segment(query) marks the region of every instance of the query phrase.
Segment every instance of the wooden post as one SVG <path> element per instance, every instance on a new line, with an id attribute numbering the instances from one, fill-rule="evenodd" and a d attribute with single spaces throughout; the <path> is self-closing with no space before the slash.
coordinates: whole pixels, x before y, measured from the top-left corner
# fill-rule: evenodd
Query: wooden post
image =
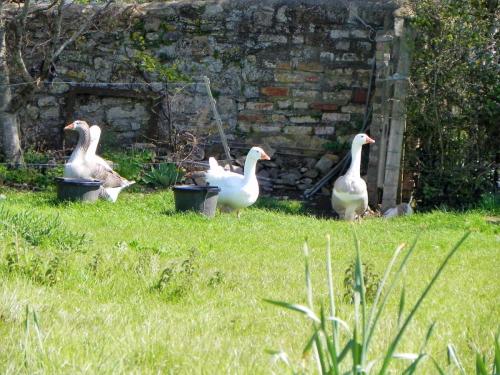
<path id="1" fill-rule="evenodd" d="M 400 179 L 400 169 L 402 154 L 403 139 L 406 123 L 406 112 L 405 101 L 408 91 L 408 78 L 410 63 L 410 34 L 408 25 L 405 25 L 405 18 L 395 16 L 395 32 L 397 37 L 399 37 L 399 57 L 395 76 L 394 93 L 392 103 L 392 113 L 387 151 L 387 155 L 384 180 L 382 203 L 382 212 L 396 205 Z"/>
<path id="2" fill-rule="evenodd" d="M 376 49 L 375 56 L 377 63 L 376 88 L 373 100 L 373 110 L 372 121 L 370 127 L 370 135 L 376 140 L 375 144 L 370 145 L 370 150 L 367 177 L 369 204 L 373 209 L 377 209 L 380 201 L 383 184 L 383 179 L 385 168 L 385 162 L 387 139 L 387 132 L 390 115 L 390 108 L 389 101 L 391 94 L 391 85 L 388 79 L 392 71 L 392 65 L 391 58 L 393 50 L 394 38 L 393 32 L 389 30 L 389 25 L 392 20 L 386 19 L 384 23 L 384 30 L 377 32 L 375 39 L 377 48 Z"/>
<path id="3" fill-rule="evenodd" d="M 217 125 L 221 140 L 226 156 L 227 160 L 230 164 L 231 169 L 232 171 L 232 166 L 229 146 L 228 145 L 227 139 L 224 132 L 222 122 L 217 109 L 215 99 L 214 99 L 211 91 L 209 78 L 205 75 L 203 78 L 207 91 L 207 92 Z"/>

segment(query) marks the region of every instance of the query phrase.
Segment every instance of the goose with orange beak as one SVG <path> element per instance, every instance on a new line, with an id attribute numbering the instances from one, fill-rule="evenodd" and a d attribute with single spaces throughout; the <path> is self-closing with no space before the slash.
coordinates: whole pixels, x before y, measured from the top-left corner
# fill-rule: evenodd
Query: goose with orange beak
<path id="1" fill-rule="evenodd" d="M 351 152 L 351 164 L 346 174 L 340 177 L 335 181 L 331 197 L 332 207 L 341 219 L 352 221 L 364 214 L 368 207 L 368 195 L 366 182 L 360 177 L 360 169 L 362 150 L 362 145 L 374 143 L 376 142 L 366 134 L 357 134 L 352 141 Z"/>
<path id="2" fill-rule="evenodd" d="M 270 160 L 270 158 L 262 148 L 258 147 L 252 147 L 246 157 L 243 175 L 228 171 L 221 167 L 213 157 L 209 158 L 209 169 L 205 174 L 205 179 L 208 185 L 212 186 L 216 186 L 220 188 L 218 199 L 218 205 L 223 209 L 234 210 L 238 210 L 238 218 L 240 213 L 239 210 L 247 207 L 255 203 L 259 195 L 259 186 L 256 174 L 256 165 L 259 160 Z"/>
<path id="3" fill-rule="evenodd" d="M 88 123 L 81 120 L 77 120 L 63 128 L 66 131 L 74 131 L 78 132 L 78 140 L 77 144 L 64 168 L 64 177 L 84 179 L 96 179 L 103 182 L 102 188 L 101 197 L 114 202 L 117 200 L 118 196 L 122 189 L 133 184 L 133 181 L 128 181 L 110 168 L 109 165 L 104 165 L 96 158 L 95 151 L 99 139 L 97 137 L 97 143 L 92 144 L 91 132 Z"/>

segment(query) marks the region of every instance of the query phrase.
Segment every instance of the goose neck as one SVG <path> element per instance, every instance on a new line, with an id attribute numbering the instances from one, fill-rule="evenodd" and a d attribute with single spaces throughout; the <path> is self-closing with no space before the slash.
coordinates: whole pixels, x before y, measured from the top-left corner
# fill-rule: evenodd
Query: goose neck
<path id="1" fill-rule="evenodd" d="M 247 181 L 256 176 L 256 170 L 257 160 L 253 159 L 247 158 L 245 162 L 244 169 L 244 179 Z"/>
<path id="2" fill-rule="evenodd" d="M 88 129 L 86 129 L 78 128 L 77 131 L 79 136 L 78 137 L 78 141 L 76 146 L 70 158 L 70 161 L 73 161 L 78 158 L 84 157 L 89 148 L 90 144 L 90 133 Z"/>
<path id="3" fill-rule="evenodd" d="M 350 176 L 356 177 L 360 177 L 360 168 L 362 152 L 362 145 L 354 144 L 353 143 L 351 150 L 351 164 L 346 174 Z"/>

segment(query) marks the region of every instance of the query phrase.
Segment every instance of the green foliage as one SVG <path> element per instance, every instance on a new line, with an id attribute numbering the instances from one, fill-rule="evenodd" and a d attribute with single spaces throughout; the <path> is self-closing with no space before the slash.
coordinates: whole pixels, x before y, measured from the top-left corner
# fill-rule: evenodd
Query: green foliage
<path id="1" fill-rule="evenodd" d="M 365 297 L 367 302 L 373 302 L 375 297 L 381 281 L 380 277 L 373 269 L 373 265 L 369 263 L 362 263 L 363 273 L 363 283 L 365 291 Z M 344 300 L 347 302 L 354 303 L 355 289 L 356 262 L 352 262 L 346 270 L 344 277 L 344 289 L 345 287 Z"/>
<path id="2" fill-rule="evenodd" d="M 408 103 L 408 127 L 406 169 L 417 174 L 416 199 L 421 209 L 445 206 L 456 208 L 470 207 L 478 203 L 482 195 L 494 189 L 493 171 L 498 149 L 500 106 L 500 77 L 495 47 L 495 23 L 498 16 L 498 9 L 487 9 L 490 2 L 473 0 L 453 1 L 415 0 L 416 16 L 413 21 L 416 36 L 413 51 L 410 92 Z"/>
<path id="3" fill-rule="evenodd" d="M 53 245 L 60 249 L 70 250 L 79 248 L 87 242 L 86 235 L 74 233 L 65 229 L 58 216 L 50 218 L 36 213 L 32 211 L 25 211 L 13 212 L 3 205 L 0 205 L 0 232 L 8 233 L 15 236 L 20 235 L 25 241 L 31 245 L 36 246 L 44 245 L 48 246 Z"/>
<path id="4" fill-rule="evenodd" d="M 62 254 L 48 254 L 36 249 L 21 249 L 17 248 L 16 251 L 10 251 L 5 256 L 5 261 L 0 264 L 0 269 L 3 269 L 12 276 L 22 276 L 36 283 L 52 286 L 59 282 L 61 278 L 62 269 L 61 264 Z"/>
<path id="5" fill-rule="evenodd" d="M 183 173 L 175 164 L 171 163 L 162 163 L 155 167 L 151 167 L 150 171 L 146 172 L 143 177 L 142 181 L 147 184 L 152 185 L 155 187 L 161 187 L 165 188 L 173 185 L 177 182 L 181 180 Z"/>
<path id="6" fill-rule="evenodd" d="M 24 185 L 27 187 L 39 189 L 46 189 L 54 186 L 54 178 L 62 176 L 63 172 L 63 166 L 43 167 L 22 167 L 15 169 L 10 169 L 3 165 L 0 165 L 0 184 L 13 185 Z"/>
<path id="7" fill-rule="evenodd" d="M 388 302 L 389 297 L 397 285 L 405 268 L 407 262 L 416 247 L 416 240 L 403 259 L 389 282 L 389 275 L 404 245 L 400 245 L 396 250 L 377 289 L 371 309 L 368 312 L 366 290 L 363 280 L 368 279 L 364 273 L 359 247 L 359 240 L 354 232 L 356 253 L 353 275 L 354 281 L 354 321 L 351 328 L 346 321 L 338 317 L 335 305 L 335 294 L 331 264 L 330 242 L 329 237 L 326 253 L 327 284 L 329 293 L 329 314 L 321 304 L 319 313 L 315 312 L 313 306 L 313 293 L 309 262 L 309 250 L 306 242 L 304 246 L 305 260 L 305 276 L 307 306 L 272 300 L 265 300 L 270 303 L 301 314 L 308 319 L 311 324 L 311 333 L 304 347 L 303 358 L 311 352 L 316 363 L 316 367 L 319 373 L 336 375 L 343 374 L 369 374 L 375 367 L 379 367 L 379 374 L 386 374 L 394 359 L 402 359 L 410 361 L 410 365 L 404 370 L 404 374 L 415 374 L 420 361 L 426 356 L 425 349 L 434 329 L 434 324 L 430 325 L 422 344 L 419 353 L 396 353 L 397 348 L 415 314 L 447 264 L 470 233 L 465 234 L 448 254 L 409 312 L 404 317 L 405 297 L 405 290 L 404 285 L 399 302 L 398 327 L 394 336 L 389 339 L 389 344 L 383 348 L 382 356 L 378 359 L 369 358 L 374 333 L 382 324 L 381 315 Z M 287 355 L 281 351 L 271 351 L 273 355 L 282 360 L 290 367 L 293 373 L 300 373 L 288 359 Z M 349 357 L 353 360 L 350 362 L 344 360 Z M 383 289 L 388 282 L 387 290 Z"/>
<path id="8" fill-rule="evenodd" d="M 109 151 L 102 154 L 105 158 L 113 161 L 114 165 L 114 170 L 127 179 L 135 181 L 140 181 L 144 171 L 144 164 L 150 163 L 154 161 L 155 155 L 153 151 L 142 151 L 120 152 Z"/>

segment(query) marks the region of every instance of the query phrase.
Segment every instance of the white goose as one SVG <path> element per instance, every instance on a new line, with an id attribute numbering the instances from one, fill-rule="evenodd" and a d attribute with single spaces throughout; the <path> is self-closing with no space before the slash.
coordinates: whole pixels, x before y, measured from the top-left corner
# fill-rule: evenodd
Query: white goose
<path id="1" fill-rule="evenodd" d="M 332 193 L 332 207 L 342 219 L 351 221 L 355 220 L 356 216 L 361 216 L 366 210 L 368 206 L 368 196 L 366 182 L 360 177 L 360 167 L 362 151 L 362 146 L 365 144 L 375 143 L 375 141 L 366 134 L 357 134 L 352 141 L 351 154 L 351 164 L 346 174 L 340 177 L 335 181 Z"/>
<path id="2" fill-rule="evenodd" d="M 237 209 L 239 218 L 239 210 L 247 207 L 255 203 L 259 195 L 259 186 L 256 174 L 256 165 L 259 160 L 271 160 L 261 147 L 252 147 L 248 153 L 245 162 L 243 175 L 228 171 L 221 167 L 213 157 L 209 158 L 210 169 L 205 174 L 205 179 L 208 185 L 220 187 L 218 199 L 218 204 L 224 208 Z"/>
<path id="3" fill-rule="evenodd" d="M 90 135 L 90 144 L 86 154 L 86 160 L 90 163 L 94 162 L 103 166 L 106 170 L 112 171 L 112 168 L 108 162 L 104 159 L 96 154 L 97 147 L 100 139 L 101 131 L 100 127 L 97 125 L 93 125 L 89 127 Z"/>
<path id="4" fill-rule="evenodd" d="M 95 179 L 103 181 L 101 196 L 113 202 L 117 200 L 118 195 L 122 189 L 134 183 L 125 179 L 111 169 L 105 161 L 98 162 L 95 152 L 100 137 L 95 138 L 93 144 L 91 141 L 91 134 L 89 126 L 85 121 L 77 120 L 65 127 L 64 130 L 72 130 L 77 131 L 79 135 L 78 142 L 70 158 L 65 166 L 64 173 L 64 177 L 87 179 Z M 100 136 L 100 128 L 98 136 Z"/>

